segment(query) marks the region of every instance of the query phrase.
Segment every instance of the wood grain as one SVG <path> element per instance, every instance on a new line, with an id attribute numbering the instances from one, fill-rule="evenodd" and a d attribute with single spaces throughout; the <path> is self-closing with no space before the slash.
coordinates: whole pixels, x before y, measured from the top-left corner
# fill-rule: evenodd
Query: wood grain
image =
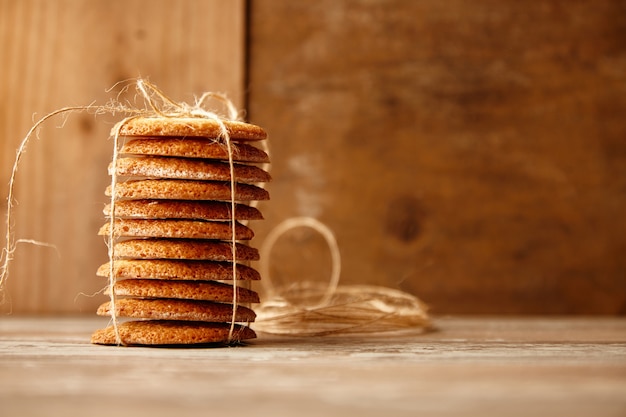
<path id="1" fill-rule="evenodd" d="M 250 4 L 250 117 L 270 131 L 272 158 L 271 204 L 263 205 L 266 220 L 257 230 L 259 240 L 272 227 L 288 217 L 305 215 L 319 218 L 336 232 L 342 254 L 342 282 L 379 284 L 403 289 L 421 297 L 438 313 L 587 313 L 622 314 L 626 312 L 626 123 L 626 37 L 625 2 L 606 0 L 592 3 L 551 0 L 523 4 L 515 1 L 341 1 L 293 2 L 286 0 L 257 0 Z M 328 276 L 328 258 L 324 243 L 309 233 L 300 232 L 284 237 L 284 257 L 276 250 L 272 275 L 287 281 Z"/>
<path id="2" fill-rule="evenodd" d="M 3 317 L 0 321 L 0 410 L 3 416 L 60 415 L 87 414 L 95 417 L 110 415 L 112 407 L 128 415 L 157 417 L 178 414 L 200 416 L 208 413 L 265 416 L 364 416 L 518 416 L 621 416 L 626 410 L 626 322 L 624 318 L 468 317 L 434 318 L 439 331 L 425 334 L 340 336 L 308 338 L 284 338 L 262 334 L 247 346 L 235 348 L 188 349 L 120 348 L 91 345 L 87 342 L 93 329 L 107 324 L 101 319 Z"/>
<path id="3" fill-rule="evenodd" d="M 209 1 L 119 0 L 100 2 L 27 0 L 23 1 L 0 0 L 0 165 L 0 194 L 6 197 L 8 180 L 18 144 L 35 120 L 47 113 L 63 107 L 105 103 L 116 98 L 122 86 L 115 83 L 140 77 L 146 77 L 175 100 L 193 102 L 194 96 L 206 91 L 225 92 L 240 109 L 244 104 L 245 1 Z M 6 291 L 8 303 L 1 307 L 2 311 L 37 313 L 70 312 L 91 313 L 104 298 L 91 296 L 104 287 L 104 282 L 95 276 L 96 267 L 106 260 L 106 248 L 102 239 L 95 234 L 103 220 L 104 190 L 109 180 L 106 169 L 112 155 L 112 141 L 108 140 L 111 126 L 124 115 L 96 117 L 92 114 L 82 113 L 54 119 L 39 131 L 40 140 L 32 141 L 22 161 L 17 179 L 15 229 L 17 238 L 34 239 L 56 245 L 56 250 L 26 245 L 18 245 Z M 135 105 L 144 106 L 129 93 L 119 96 Z M 3 197 L 2 218 L 8 208 Z"/>

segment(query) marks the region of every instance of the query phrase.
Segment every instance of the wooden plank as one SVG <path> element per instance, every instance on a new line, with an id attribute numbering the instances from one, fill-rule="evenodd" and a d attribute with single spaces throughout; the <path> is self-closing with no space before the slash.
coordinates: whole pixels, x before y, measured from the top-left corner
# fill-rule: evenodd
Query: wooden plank
<path id="1" fill-rule="evenodd" d="M 89 345 L 88 338 L 94 329 L 105 324 L 105 320 L 90 318 L 33 318 L 5 317 L 0 322 L 0 408 L 3 416 L 58 415 L 73 414 L 79 410 L 94 416 L 109 415 L 112 407 L 137 416 L 167 416 L 174 412 L 194 416 L 205 412 L 282 416 L 297 414 L 305 416 L 386 415 L 482 416 L 519 415 L 618 416 L 626 410 L 626 322 L 625 318 L 465 317 L 434 318 L 439 331 L 425 334 L 360 335 L 301 338 L 262 335 L 247 346 L 237 348 L 189 349 L 118 348 Z"/>
<path id="2" fill-rule="evenodd" d="M 335 230 L 343 257 L 342 282 L 380 284 L 409 291 L 425 300 L 438 313 L 597 313 L 620 314 L 626 313 L 626 192 L 626 60 L 626 5 L 620 0 L 603 0 L 591 3 L 550 0 L 530 4 L 513 1 L 337 1 L 295 2 L 287 0 L 260 0 L 250 3 L 250 117 L 270 131 L 273 162 L 272 200 L 257 235 L 260 239 L 276 224 L 288 217 L 306 215 L 318 218 Z M 323 243 L 302 234 L 285 237 L 284 250 L 273 257 L 275 275 L 292 282 L 313 270 L 316 277 L 328 276 L 328 257 Z"/>
<path id="3" fill-rule="evenodd" d="M 206 91 L 225 92 L 240 109 L 244 104 L 245 1 L 241 0 L 225 2 L 217 0 L 206 1 L 120 0 L 101 2 L 27 0 L 23 1 L 0 0 L 0 123 L 0 195 L 6 196 L 8 180 L 16 149 L 35 119 L 61 107 L 105 103 L 116 98 L 121 86 L 115 83 L 145 76 L 175 100 L 193 102 L 194 96 Z M 84 113 L 71 115 L 61 130 L 64 118 L 54 119 L 40 131 L 40 140 L 31 142 L 23 159 L 17 178 L 15 228 L 17 238 L 34 239 L 56 245 L 56 250 L 25 245 L 18 246 L 7 287 L 8 304 L 2 305 L 1 310 L 27 313 L 80 312 L 91 313 L 104 298 L 91 296 L 106 284 L 95 276 L 96 267 L 106 260 L 106 248 L 101 237 L 95 235 L 103 221 L 104 189 L 108 182 L 107 169 L 112 150 L 109 132 L 114 122 L 124 115 L 98 116 Z M 120 97 L 135 103 L 130 93 Z M 7 210 L 3 197 L 2 215 Z M 4 222 L 0 231 L 4 235 Z"/>

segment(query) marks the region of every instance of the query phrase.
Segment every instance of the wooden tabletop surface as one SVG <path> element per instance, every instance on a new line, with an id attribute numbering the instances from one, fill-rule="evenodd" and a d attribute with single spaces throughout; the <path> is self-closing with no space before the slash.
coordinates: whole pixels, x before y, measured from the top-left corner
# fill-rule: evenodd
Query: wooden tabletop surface
<path id="1" fill-rule="evenodd" d="M 626 318 L 588 318 L 534 317 L 530 318 L 440 317 L 435 320 L 438 331 L 423 334 L 338 336 L 310 338 L 283 337 L 264 335 L 243 347 L 190 349 L 124 348 L 91 345 L 88 340 L 92 331 L 107 324 L 98 318 L 46 318 L 5 316 L 0 319 L 0 416 L 39 416 L 196 416 L 204 415 L 297 416 L 452 416 L 626 416 Z"/>

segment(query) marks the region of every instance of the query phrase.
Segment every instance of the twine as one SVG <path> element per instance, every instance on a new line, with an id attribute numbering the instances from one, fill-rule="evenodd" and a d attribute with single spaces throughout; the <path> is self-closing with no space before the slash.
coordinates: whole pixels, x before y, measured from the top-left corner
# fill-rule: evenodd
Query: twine
<path id="1" fill-rule="evenodd" d="M 341 270 L 341 259 L 337 241 L 331 229 L 317 219 L 309 217 L 293 217 L 280 223 L 270 231 L 262 245 L 260 267 L 263 285 L 267 293 L 267 297 L 256 310 L 257 314 L 255 329 L 269 334 L 299 336 L 323 336 L 335 334 L 360 333 L 380 333 L 406 330 L 411 331 L 432 329 L 425 304 L 416 297 L 402 291 L 380 286 L 366 285 L 339 285 Z M 308 227 L 320 233 L 325 239 L 331 254 L 331 270 L 330 279 L 327 285 L 311 282 L 294 281 L 290 284 L 279 287 L 273 284 L 270 270 L 271 252 L 279 238 L 287 232 L 300 227 Z"/>
<path id="2" fill-rule="evenodd" d="M 26 151 L 26 148 L 33 136 L 38 137 L 38 133 L 41 126 L 50 119 L 58 115 L 63 115 L 79 111 L 88 111 L 92 110 L 95 114 L 109 112 L 110 109 L 106 106 L 85 106 L 65 107 L 54 111 L 40 118 L 31 128 L 21 142 L 17 150 L 10 177 L 7 199 L 7 211 L 5 221 L 6 226 L 5 245 L 0 255 L 0 293 L 2 296 L 0 303 L 4 303 L 5 299 L 4 288 L 8 279 L 10 264 L 13 258 L 18 243 L 29 243 L 40 246 L 54 246 L 47 243 L 29 239 L 23 239 L 15 240 L 13 228 L 13 214 L 15 198 L 14 197 L 16 177 L 21 160 Z"/>
<path id="3" fill-rule="evenodd" d="M 311 308 L 313 309 L 326 307 L 337 290 L 341 273 L 341 257 L 337 241 L 331 229 L 317 219 L 310 217 L 293 217 L 285 220 L 280 223 L 269 232 L 264 241 L 261 247 L 262 258 L 260 264 L 260 272 L 263 279 L 264 287 L 270 299 L 280 297 L 280 291 L 272 282 L 269 264 L 271 256 L 271 251 L 280 237 L 287 232 L 293 229 L 301 227 L 308 227 L 320 233 L 325 239 L 330 251 L 331 257 L 331 270 L 330 279 L 328 284 L 320 299 Z"/>
<path id="4" fill-rule="evenodd" d="M 233 300 L 232 318 L 228 338 L 230 344 L 233 340 L 238 301 L 236 277 L 236 242 L 235 223 L 236 219 L 235 206 L 235 186 L 233 151 L 230 135 L 224 121 L 239 120 L 237 108 L 226 96 L 218 93 L 206 92 L 196 99 L 193 105 L 172 100 L 154 85 L 146 80 L 139 78 L 136 82 L 136 88 L 147 107 L 143 109 L 124 104 L 117 100 L 98 106 L 94 105 L 66 107 L 54 111 L 42 117 L 34 124 L 20 143 L 13 166 L 10 178 L 7 200 L 6 229 L 5 245 L 0 256 L 0 293 L 2 297 L 0 302 L 4 302 L 4 287 L 8 278 L 10 264 L 13 259 L 17 243 L 27 242 L 38 245 L 51 246 L 47 243 L 24 239 L 16 240 L 13 228 L 13 216 L 15 181 L 20 162 L 28 144 L 33 137 L 38 135 L 39 127 L 54 116 L 86 111 L 97 114 L 107 114 L 114 115 L 119 113 L 129 115 L 113 128 L 114 146 L 112 160 L 113 168 L 117 163 L 121 128 L 132 119 L 140 117 L 153 117 L 172 118 L 181 117 L 210 119 L 217 122 L 220 132 L 217 139 L 221 138 L 226 144 L 229 157 L 231 200 L 231 235 L 230 239 L 232 256 Z M 109 290 L 112 324 L 114 329 L 116 344 L 123 345 L 118 326 L 115 292 L 113 290 L 116 282 L 115 273 L 115 241 L 114 230 L 117 177 L 116 169 L 113 169 L 111 175 L 111 213 L 108 238 L 109 274 Z M 209 100 L 217 101 L 226 108 L 228 114 L 224 116 L 204 108 Z M 129 88 L 128 84 L 122 88 L 117 98 Z M 118 83 L 106 91 L 111 91 Z"/>

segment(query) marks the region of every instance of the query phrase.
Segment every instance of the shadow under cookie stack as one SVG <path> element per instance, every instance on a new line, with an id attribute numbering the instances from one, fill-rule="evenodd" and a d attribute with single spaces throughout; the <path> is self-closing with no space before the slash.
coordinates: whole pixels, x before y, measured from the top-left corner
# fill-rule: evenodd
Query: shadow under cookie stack
<path id="1" fill-rule="evenodd" d="M 144 117 L 129 119 L 116 128 L 121 145 L 115 165 L 108 169 L 117 180 L 112 183 L 116 197 L 103 210 L 108 220 L 98 233 L 113 238 L 113 257 L 98 269 L 97 275 L 110 278 L 108 291 L 115 291 L 110 301 L 100 305 L 97 315 L 114 316 L 113 324 L 92 334 L 92 343 L 154 346 L 168 345 L 230 344 L 257 337 L 249 325 L 256 317 L 249 304 L 260 302 L 257 293 L 237 283 L 261 279 L 259 273 L 246 264 L 259 259 L 258 251 L 246 243 L 255 235 L 245 222 L 262 219 L 261 213 L 249 202 L 269 199 L 269 194 L 259 185 L 270 180 L 269 174 L 257 165 L 269 162 L 268 155 L 253 144 L 266 139 L 266 132 L 260 127 L 242 122 L 195 118 Z M 231 189 L 231 165 L 229 160 L 233 162 L 235 191 L 233 204 Z M 228 132 L 230 147 L 221 133 L 224 126 Z M 105 193 L 112 195 L 111 185 Z"/>

